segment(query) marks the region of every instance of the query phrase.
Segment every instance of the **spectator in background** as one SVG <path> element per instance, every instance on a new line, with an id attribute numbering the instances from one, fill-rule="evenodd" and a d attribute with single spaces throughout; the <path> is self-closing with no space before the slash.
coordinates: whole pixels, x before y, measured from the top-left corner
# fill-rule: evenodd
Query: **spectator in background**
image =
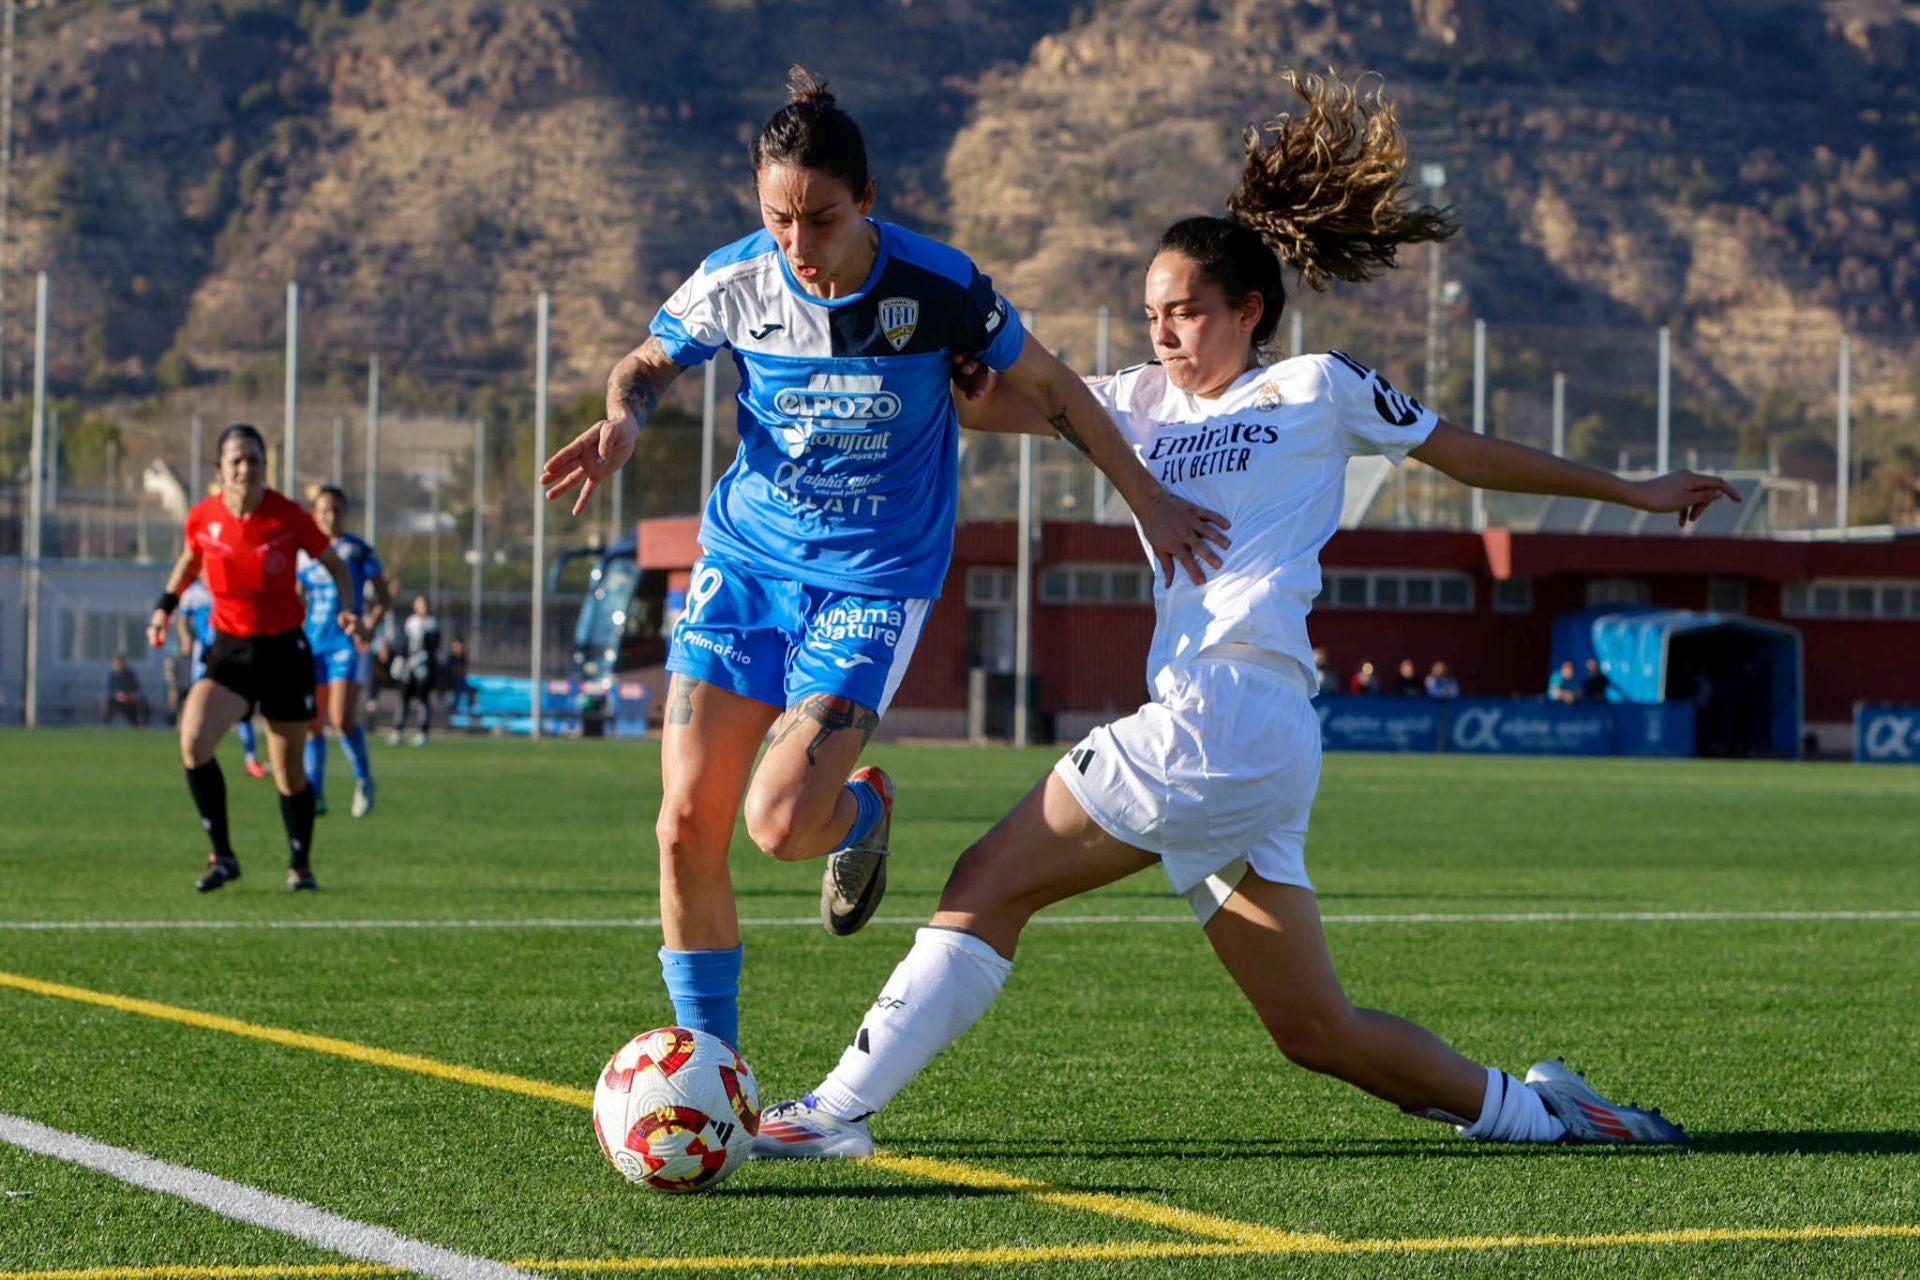
<path id="1" fill-rule="evenodd" d="M 1379 680 L 1374 666 L 1370 660 L 1362 660 L 1352 674 L 1349 684 L 1349 693 L 1356 695 L 1372 695 L 1379 692 Z"/>
<path id="2" fill-rule="evenodd" d="M 431 695 L 438 664 L 440 626 L 425 595 L 415 595 L 411 613 L 402 624 L 399 650 L 394 660 L 395 674 L 401 685 L 402 700 L 399 718 L 388 740 L 391 745 L 399 745 L 403 738 L 413 705 L 417 702 L 421 710 L 420 724 L 412 739 L 412 745 L 423 748 L 429 741 L 431 714 Z"/>
<path id="3" fill-rule="evenodd" d="M 1580 696 L 1580 684 L 1573 661 L 1569 659 L 1562 661 L 1550 680 L 1547 693 L 1549 700 L 1567 704 L 1577 701 Z"/>
<path id="4" fill-rule="evenodd" d="M 447 697 L 446 712 L 449 717 L 463 709 L 471 714 L 473 708 L 475 693 L 468 676 L 468 658 L 464 641 L 458 637 L 450 642 L 449 653 L 445 664 L 444 683 Z"/>
<path id="5" fill-rule="evenodd" d="M 1427 696 L 1434 699 L 1449 700 L 1457 699 L 1460 695 L 1460 688 L 1456 679 L 1452 676 L 1448 664 L 1443 660 L 1435 660 L 1425 681 L 1425 688 Z"/>
<path id="6" fill-rule="evenodd" d="M 110 724 L 115 715 L 124 715 L 130 725 L 137 726 L 146 723 L 148 708 L 136 674 L 130 667 L 124 653 L 116 653 L 111 660 L 102 707 L 102 724 Z"/>
<path id="7" fill-rule="evenodd" d="M 1598 701 L 1607 701 L 1611 685 L 1610 679 L 1600 667 L 1598 660 L 1590 657 L 1586 661 L 1586 671 L 1580 687 L 1580 697 L 1585 700 Z"/>
<path id="8" fill-rule="evenodd" d="M 1396 679 L 1396 693 L 1402 697 L 1420 697 L 1425 696 L 1424 686 L 1417 672 L 1416 664 L 1408 657 L 1400 662 Z"/>
<path id="9" fill-rule="evenodd" d="M 1338 679 L 1328 657 L 1326 649 L 1322 646 L 1314 646 L 1313 653 L 1319 695 L 1338 691 Z"/>

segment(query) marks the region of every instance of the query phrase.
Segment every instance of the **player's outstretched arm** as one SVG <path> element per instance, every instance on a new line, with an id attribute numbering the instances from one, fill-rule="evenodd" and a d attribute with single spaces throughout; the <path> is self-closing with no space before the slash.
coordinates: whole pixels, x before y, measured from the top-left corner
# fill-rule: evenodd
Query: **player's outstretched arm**
<path id="1" fill-rule="evenodd" d="M 1054 438 L 1056 430 L 1031 403 L 975 357 L 955 357 L 954 399 L 960 424 L 964 429 L 1003 434 L 1027 434 Z"/>
<path id="2" fill-rule="evenodd" d="M 1105 473 L 1128 504 L 1161 565 L 1164 581 L 1171 585 L 1176 564 L 1184 568 L 1195 584 L 1206 580 L 1202 564 L 1217 568 L 1222 564 L 1213 546 L 1225 548 L 1231 544 L 1224 531 L 1230 523 L 1223 514 L 1193 505 L 1167 491 L 1144 467 L 1113 421 L 1078 376 L 1036 341 L 1028 341 L 1017 361 L 1000 375 L 1003 382 L 1029 401 L 1055 433 L 1088 456 Z"/>
<path id="3" fill-rule="evenodd" d="M 571 512 L 579 516 L 603 481 L 629 460 L 640 430 L 657 406 L 661 395 L 685 367 L 672 361 L 658 337 L 652 337 L 620 360 L 609 375 L 606 399 L 606 416 L 545 461 L 539 477 L 549 501 L 579 487 L 580 491 Z"/>
<path id="4" fill-rule="evenodd" d="M 1643 480 L 1632 480 L 1511 442 L 1468 432 L 1442 419 L 1425 442 L 1409 455 L 1474 488 L 1597 499 L 1652 512 L 1678 512 L 1680 525 L 1699 518 L 1712 502 L 1724 496 L 1740 502 L 1739 494 L 1722 478 L 1688 471 L 1673 472 Z"/>

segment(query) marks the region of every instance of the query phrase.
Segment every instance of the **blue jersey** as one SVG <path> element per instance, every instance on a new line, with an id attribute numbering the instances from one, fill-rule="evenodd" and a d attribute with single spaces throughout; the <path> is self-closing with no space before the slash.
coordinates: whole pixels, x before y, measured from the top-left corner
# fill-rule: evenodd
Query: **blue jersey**
<path id="1" fill-rule="evenodd" d="M 299 577 L 306 601 L 306 617 L 302 627 L 314 652 L 324 652 L 352 646 L 352 640 L 338 627 L 338 615 L 343 609 L 333 576 L 321 562 L 303 556 Z M 344 534 L 334 540 L 331 549 L 347 568 L 353 597 L 348 611 L 363 614 L 366 583 L 383 573 L 381 562 L 372 546 L 356 535 Z"/>
<path id="2" fill-rule="evenodd" d="M 1025 333 L 1015 313 L 964 253 L 891 224 L 874 221 L 879 236 L 875 265 L 857 293 L 828 301 L 801 290 L 772 237 L 763 229 L 711 255 L 655 316 L 650 330 L 679 365 L 698 364 L 730 348 L 740 373 L 738 454 L 708 500 L 699 538 L 705 552 L 802 583 L 842 591 L 907 598 L 937 597 L 949 563 L 957 509 L 958 423 L 949 388 L 953 352 L 977 353 L 997 371 L 1009 367 L 1021 353 Z"/>

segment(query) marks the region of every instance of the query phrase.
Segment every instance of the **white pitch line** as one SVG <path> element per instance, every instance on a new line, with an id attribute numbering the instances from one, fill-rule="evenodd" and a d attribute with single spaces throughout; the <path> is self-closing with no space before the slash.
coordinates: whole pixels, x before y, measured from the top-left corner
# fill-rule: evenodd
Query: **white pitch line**
<path id="1" fill-rule="evenodd" d="M 96 1170 L 125 1183 L 197 1203 L 225 1217 L 290 1236 L 355 1259 L 395 1267 L 440 1280 L 540 1280 L 537 1274 L 407 1237 L 382 1227 L 345 1218 L 313 1205 L 49 1127 L 0 1112 L 0 1139 L 17 1147 Z"/>
<path id="2" fill-rule="evenodd" d="M 177 931 L 269 931 L 468 930 L 655 929 L 661 926 L 659 918 L 503 918 L 495 919 L 208 920 L 34 921 L 0 921 L 0 932 Z M 1328 914 L 1321 919 L 1327 925 L 1409 925 L 1599 923 L 1727 923 L 1731 922 L 1920 921 L 1920 910 L 1757 910 L 1753 911 L 1671 911 Z M 1192 915 L 1041 915 L 1029 923 L 1041 926 L 1189 925 Z M 818 916 L 785 918 L 743 918 L 742 928 L 818 927 Z M 916 926 L 925 924 L 925 917 L 873 917 L 871 925 Z"/>

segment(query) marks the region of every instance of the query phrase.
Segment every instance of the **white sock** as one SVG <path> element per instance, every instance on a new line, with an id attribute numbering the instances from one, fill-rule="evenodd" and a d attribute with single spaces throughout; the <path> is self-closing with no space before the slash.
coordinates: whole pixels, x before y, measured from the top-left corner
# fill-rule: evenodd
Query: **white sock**
<path id="1" fill-rule="evenodd" d="M 967 1030 L 985 1013 L 1003 986 L 1012 964 L 976 935 L 955 929 L 924 927 L 917 931 L 915 944 L 893 972 L 834 1071 L 812 1092 L 817 1106 L 843 1119 L 854 1120 L 881 1109 L 941 1050 Z"/>
<path id="2" fill-rule="evenodd" d="M 1522 1143 L 1548 1143 L 1558 1141 L 1566 1131 L 1564 1124 L 1547 1110 L 1539 1095 L 1521 1081 L 1497 1068 L 1489 1067 L 1487 1071 L 1487 1089 L 1479 1118 L 1471 1125 L 1458 1127 L 1463 1136 L 1477 1140 Z"/>

